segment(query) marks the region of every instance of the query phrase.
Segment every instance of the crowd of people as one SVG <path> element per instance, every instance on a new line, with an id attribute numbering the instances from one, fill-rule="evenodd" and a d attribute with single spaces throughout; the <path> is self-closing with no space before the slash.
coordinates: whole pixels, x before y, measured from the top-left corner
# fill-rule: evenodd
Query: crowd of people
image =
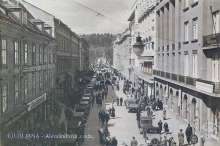
<path id="1" fill-rule="evenodd" d="M 113 90 L 115 85 L 116 89 L 116 90 L 120 90 L 119 80 L 125 81 L 124 82 L 123 87 L 121 88 L 126 95 L 131 94 L 138 100 L 137 95 L 138 91 L 135 87 L 135 84 L 133 84 L 128 80 L 120 76 L 118 76 L 114 74 L 108 73 L 104 73 L 106 74 L 97 74 L 97 80 L 94 88 L 95 92 L 95 100 L 98 105 L 102 106 L 103 102 L 103 100 L 107 98 L 108 94 L 108 90 L 110 86 Z M 114 118 L 115 116 L 115 109 L 112 103 L 112 107 L 107 110 L 105 109 L 101 109 L 98 114 L 99 120 L 101 122 L 102 128 L 100 128 L 104 130 L 99 131 L 100 135 L 100 139 L 104 140 L 103 139 L 102 135 L 103 136 L 105 137 L 105 141 L 101 141 L 107 146 L 117 146 L 118 144 L 118 140 L 114 137 L 110 137 L 110 134 L 108 130 L 108 123 L 111 117 Z M 158 125 L 159 133 L 169 133 L 170 131 L 168 123 L 164 120 L 167 120 L 166 114 L 166 110 L 165 109 L 162 101 L 158 99 L 145 97 L 144 100 L 146 104 L 146 105 L 150 105 L 154 111 L 163 110 L 163 120 L 165 121 L 159 120 Z M 186 129 L 184 134 L 183 129 L 180 129 L 179 133 L 178 134 L 178 140 L 179 146 L 183 146 L 185 144 L 184 139 L 186 138 L 188 144 L 191 144 L 192 142 L 193 131 L 191 125 L 189 124 Z M 117 106 L 123 106 L 124 101 L 126 100 L 121 97 L 117 97 L 115 100 L 116 100 Z M 130 146 L 136 146 L 138 145 L 138 141 L 133 137 L 130 142 Z M 172 138 L 168 140 L 167 141 L 165 137 L 165 145 L 171 145 L 168 143 L 172 141 L 175 143 L 173 138 Z M 140 114 L 142 109 L 138 109 L 137 112 L 136 117 L 137 115 L 137 120 L 140 120 Z M 140 127 L 140 125 L 137 126 Z M 114 103 L 114 99 L 113 102 Z"/>

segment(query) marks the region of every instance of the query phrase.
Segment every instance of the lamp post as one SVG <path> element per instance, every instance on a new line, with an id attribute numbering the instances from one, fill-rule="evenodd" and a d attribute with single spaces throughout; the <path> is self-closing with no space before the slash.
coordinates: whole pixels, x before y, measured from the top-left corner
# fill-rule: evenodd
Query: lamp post
<path id="1" fill-rule="evenodd" d="M 136 42 L 133 46 L 133 50 L 136 55 L 139 56 L 143 53 L 144 49 L 144 45 L 142 41 L 142 39 L 138 33 L 138 36 L 136 38 Z"/>

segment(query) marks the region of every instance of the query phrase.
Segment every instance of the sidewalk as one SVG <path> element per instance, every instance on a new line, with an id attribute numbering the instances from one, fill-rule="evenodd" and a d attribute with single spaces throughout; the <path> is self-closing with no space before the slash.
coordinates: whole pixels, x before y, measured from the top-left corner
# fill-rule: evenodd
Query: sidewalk
<path id="1" fill-rule="evenodd" d="M 113 137 L 115 136 L 118 141 L 118 146 L 123 146 L 123 143 L 130 145 L 130 142 L 133 136 L 136 138 L 139 144 L 145 144 L 144 138 L 143 137 L 140 133 L 138 126 L 137 127 L 136 114 L 134 113 L 129 113 L 125 106 L 117 106 L 117 104 L 115 101 L 114 105 L 116 116 L 115 118 L 111 118 L 108 125 L 108 128 L 110 132 L 111 137 Z M 123 85 L 123 81 L 120 81 L 120 88 L 119 92 L 116 88 L 110 92 L 114 92 L 115 96 L 120 98 L 121 96 L 124 100 L 128 98 L 127 97 L 123 92 L 122 89 Z M 107 104 L 106 108 L 108 109 L 109 108 L 113 105 L 112 104 Z M 111 101 L 109 101 L 109 103 L 113 102 Z"/>
<path id="2" fill-rule="evenodd" d="M 110 133 L 117 138 L 119 142 L 119 146 L 124 142 L 128 143 L 131 138 L 131 136 L 135 136 L 140 144 L 144 144 L 144 140 L 143 135 L 140 134 L 137 125 L 136 118 L 136 114 L 128 113 L 126 108 L 125 107 L 125 106 L 120 107 L 115 105 L 116 113 L 118 114 L 115 119 L 111 119 L 110 122 L 111 127 L 109 127 Z M 188 123 L 185 121 L 181 119 L 177 119 L 176 115 L 171 111 L 169 109 L 167 112 L 167 120 L 164 121 L 162 117 L 163 117 L 163 111 L 156 111 L 154 112 L 155 118 L 153 121 L 153 126 L 158 126 L 157 124 L 160 119 L 164 122 L 162 123 L 167 122 L 169 126 L 170 132 L 172 132 L 173 137 L 178 146 L 178 133 L 180 129 L 183 129 L 184 133 Z M 114 91 L 117 97 L 122 97 L 123 99 L 127 99 L 127 96 L 122 92 L 123 83 L 124 82 L 120 81 L 120 89 L 119 91 L 115 90 Z M 209 138 L 207 140 L 206 138 L 205 146 L 220 146 L 220 145 L 216 140 Z M 192 146 L 201 146 L 201 136 L 197 134 L 198 138 L 198 143 Z M 186 138 L 185 139 L 185 143 L 187 143 Z"/>
<path id="3" fill-rule="evenodd" d="M 98 129 L 100 128 L 101 124 L 99 123 L 98 116 L 99 109 L 97 105 L 98 104 L 94 104 L 93 108 L 92 106 L 90 112 L 90 113 L 87 124 L 86 123 L 85 132 L 85 139 L 82 145 L 83 146 L 102 146 L 99 141 Z"/>
<path id="4" fill-rule="evenodd" d="M 163 117 L 163 111 L 156 111 L 154 112 L 155 118 L 153 121 L 153 125 L 156 126 L 160 119 L 161 121 L 162 119 L 163 124 L 165 122 L 167 122 L 169 126 L 170 132 L 172 132 L 172 137 L 173 135 L 174 139 L 177 143 L 178 145 L 178 133 L 180 129 L 183 129 L 184 134 L 185 132 L 185 130 L 188 124 L 186 121 L 179 119 L 177 119 L 175 114 L 172 111 L 168 110 L 167 113 L 167 119 L 169 119 L 164 121 L 162 117 Z M 216 140 L 209 138 L 210 139 L 206 139 L 205 146 L 220 146 L 220 145 Z M 198 143 L 193 146 L 201 146 L 201 138 L 200 140 L 201 136 L 200 135 L 196 135 L 198 136 Z M 186 138 L 185 136 L 185 141 L 183 142 L 187 143 Z"/>

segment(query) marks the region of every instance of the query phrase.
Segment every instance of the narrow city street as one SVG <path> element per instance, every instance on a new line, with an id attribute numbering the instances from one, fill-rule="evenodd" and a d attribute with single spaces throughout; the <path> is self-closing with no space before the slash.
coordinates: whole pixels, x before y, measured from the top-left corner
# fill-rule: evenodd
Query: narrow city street
<path id="1" fill-rule="evenodd" d="M 90 114 L 88 118 L 88 121 L 85 128 L 84 141 L 82 145 L 83 146 L 102 146 L 99 141 L 98 129 L 99 129 L 101 125 L 98 118 L 98 113 L 100 109 L 99 108 L 97 104 L 94 104 L 93 108 L 92 106 L 91 109 Z"/>
<path id="2" fill-rule="evenodd" d="M 119 146 L 125 144 L 129 145 L 131 140 L 134 135 L 136 139 L 137 139 L 139 144 L 144 144 L 145 142 L 143 136 L 141 135 L 137 125 L 136 114 L 134 113 L 129 113 L 124 104 L 122 105 L 124 106 L 117 106 L 117 103 L 114 103 L 114 107 L 116 112 L 116 116 L 115 118 L 111 118 L 108 125 L 109 125 L 109 129 L 111 137 L 116 137 L 118 141 Z M 122 89 L 123 85 L 123 81 L 120 81 L 120 89 L 119 91 L 115 90 L 114 91 L 117 97 L 123 98 L 123 100 L 127 100 L 127 96 L 123 93 Z M 106 109 L 112 107 L 112 104 L 108 103 L 107 104 Z"/>
<path id="3" fill-rule="evenodd" d="M 220 0 L 69 0 L 65 1 L 59 0 L 0 0 L 0 146 L 220 146 Z"/>

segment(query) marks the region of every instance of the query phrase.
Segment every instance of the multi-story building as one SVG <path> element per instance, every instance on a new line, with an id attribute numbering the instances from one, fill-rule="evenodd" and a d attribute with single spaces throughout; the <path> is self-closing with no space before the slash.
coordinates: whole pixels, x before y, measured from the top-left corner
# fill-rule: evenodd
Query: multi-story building
<path id="1" fill-rule="evenodd" d="M 220 78 L 219 73 L 220 69 L 219 48 L 220 12 L 219 14 L 220 6 L 219 0 L 159 0 L 156 10 L 157 25 L 156 60 L 156 69 L 154 70 L 155 80 L 156 97 L 161 98 L 176 115 L 192 125 L 194 128 L 196 133 L 204 134 L 209 137 L 214 137 L 218 139 L 220 138 L 220 114 L 219 110 L 220 108 L 219 104 L 220 90 L 219 82 Z"/>
<path id="2" fill-rule="evenodd" d="M 80 50 L 79 52 L 80 46 L 80 39 L 77 35 L 73 33 L 69 27 L 60 20 L 55 18 L 54 25 L 55 23 L 55 36 L 56 44 L 57 44 L 55 56 L 56 56 L 56 70 L 57 86 L 58 90 L 61 89 L 61 91 L 59 95 L 61 98 L 67 98 L 63 100 L 67 102 L 67 103 L 71 103 L 68 100 L 71 95 L 73 95 L 73 91 L 75 85 L 75 81 L 74 80 L 76 71 L 79 70 L 80 65 L 80 55 L 79 57 Z"/>
<path id="3" fill-rule="evenodd" d="M 88 71 L 89 68 L 88 67 L 90 66 L 89 61 L 89 45 L 85 39 L 83 38 L 81 38 L 80 41 L 80 71 Z"/>
<path id="4" fill-rule="evenodd" d="M 74 101 L 73 96 L 77 86 L 76 85 L 77 82 L 75 80 L 76 72 L 81 69 L 80 68 L 80 37 L 75 33 L 64 23 L 60 20 L 56 18 L 52 15 L 37 7 L 23 0 L 21 0 L 22 4 L 29 10 L 34 17 L 43 21 L 50 25 L 51 25 L 52 29 L 50 30 L 52 30 L 51 34 L 55 40 L 56 45 L 55 49 L 54 60 L 56 63 L 56 70 L 55 74 L 56 82 L 56 95 L 57 97 L 61 97 L 61 100 L 65 101 L 69 104 L 73 103 Z M 70 96 L 71 98 L 72 96 L 71 101 L 73 102 L 68 102 Z"/>
<path id="5" fill-rule="evenodd" d="M 123 77 L 127 78 L 125 79 L 130 79 L 132 78 L 129 71 L 130 63 L 130 58 L 132 49 L 131 44 L 130 30 L 128 29 L 126 29 L 122 34 L 118 35 L 116 40 L 115 41 L 113 47 L 113 67 L 121 73 Z"/>
<path id="6" fill-rule="evenodd" d="M 49 114 L 52 115 L 52 111 L 53 105 L 47 102 L 53 99 L 52 92 L 55 85 L 54 83 L 55 63 L 52 58 L 54 51 L 55 42 L 51 34 L 51 28 L 42 21 L 35 19 L 23 5 L 14 1 L 0 1 L 0 55 L 0 126 L 0 145 L 14 145 L 18 144 L 18 140 L 13 140 L 7 137 L 7 134 L 18 133 L 20 130 L 24 133 L 34 132 L 48 129 L 49 121 Z M 26 141 L 27 143 L 20 142 L 26 145 L 29 143 Z"/>
<path id="7" fill-rule="evenodd" d="M 0 0 L 0 85 L 0 145 L 38 145 L 42 145 L 41 141 L 36 140 L 30 141 L 26 139 L 19 139 L 15 140 L 7 137 L 7 134 L 18 134 L 22 132 L 24 134 L 34 134 L 31 136 L 36 136 L 36 133 L 47 134 L 48 132 L 57 133 L 74 133 L 77 121 L 73 116 L 65 116 L 70 113 L 70 108 L 67 108 L 67 104 L 73 106 L 75 99 L 73 95 L 76 85 L 75 78 L 75 74 L 80 68 L 80 37 L 76 34 L 65 24 L 61 20 L 57 19 L 52 15 L 27 2 L 23 1 L 18 2 L 15 0 Z M 43 144 L 49 145 L 57 145 L 57 143 L 55 142 L 48 141 Z M 84 41 L 83 48 L 84 52 L 81 54 L 86 55 L 87 47 Z M 73 144 L 74 140 L 71 141 L 65 140 L 59 143 Z M 88 54 L 83 60 L 88 64 Z M 83 64 L 84 68 L 89 66 Z"/>
<path id="8" fill-rule="evenodd" d="M 142 53 L 139 56 L 135 55 L 133 51 L 132 50 L 131 60 L 131 64 L 133 64 L 131 70 L 131 74 L 134 74 L 135 78 L 134 80 L 139 79 L 139 82 L 140 88 L 144 94 L 150 97 L 153 96 L 153 76 L 154 60 L 155 52 L 156 30 L 156 15 L 155 11 L 156 1 L 154 0 L 136 0 L 134 4 L 132 13 L 129 18 L 128 21 L 130 21 L 130 25 L 129 25 L 131 33 L 132 40 L 131 45 L 132 43 L 132 47 L 136 42 L 136 37 L 140 36 L 141 37 L 144 44 L 144 48 Z"/>

